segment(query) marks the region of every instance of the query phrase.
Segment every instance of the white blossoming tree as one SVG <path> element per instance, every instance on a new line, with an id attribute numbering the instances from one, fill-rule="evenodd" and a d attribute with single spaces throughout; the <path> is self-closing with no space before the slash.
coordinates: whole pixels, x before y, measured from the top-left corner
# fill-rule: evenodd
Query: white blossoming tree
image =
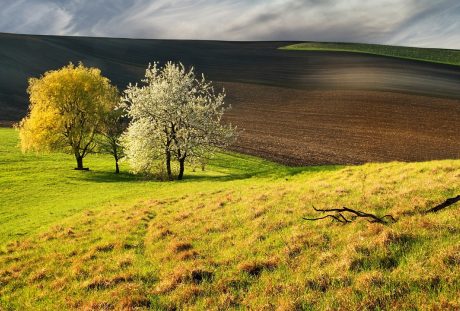
<path id="1" fill-rule="evenodd" d="M 160 158 L 164 161 L 168 179 L 173 180 L 171 165 L 172 161 L 178 161 L 179 171 L 177 178 L 182 180 L 186 161 L 199 160 L 215 152 L 216 148 L 225 147 L 235 139 L 235 128 L 230 125 L 224 125 L 221 121 L 223 114 L 228 108 L 224 104 L 225 92 L 215 93 L 211 83 L 205 80 L 204 75 L 200 79 L 196 78 L 193 67 L 188 71 L 181 63 L 177 64 L 170 62 L 160 69 L 157 62 L 147 68 L 143 85 L 129 85 L 124 96 L 125 108 L 131 121 L 122 139 L 125 150 L 125 156 L 135 173 L 150 173 L 154 170 Z"/>

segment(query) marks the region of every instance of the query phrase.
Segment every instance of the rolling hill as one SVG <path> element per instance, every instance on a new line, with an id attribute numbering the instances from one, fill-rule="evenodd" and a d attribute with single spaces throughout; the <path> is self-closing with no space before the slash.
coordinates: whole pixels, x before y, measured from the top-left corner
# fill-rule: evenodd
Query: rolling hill
<path id="1" fill-rule="evenodd" d="M 279 49 L 290 50 L 313 51 L 333 51 L 350 52 L 368 54 L 415 60 L 460 66 L 460 50 L 445 49 L 423 48 L 396 46 L 373 44 L 345 43 L 321 42 L 303 42 L 282 47 Z"/>
<path id="2" fill-rule="evenodd" d="M 90 154 L 85 160 L 91 171 L 73 171 L 74 157 L 63 153 L 22 153 L 18 147 L 19 135 L 13 128 L 0 128 L 0 310 L 419 310 L 460 310 L 460 209 L 457 200 L 460 189 L 460 67 L 389 57 L 339 51 L 295 51 L 278 49 L 290 42 L 237 42 L 142 40 L 12 35 L 4 34 L 0 36 L 0 127 L 25 115 L 27 78 L 73 61 L 99 67 L 120 88 L 141 78 L 147 62 L 172 60 L 195 66 L 227 91 L 227 101 L 234 107 L 225 118 L 242 128 L 234 151 L 222 150 L 208 162 L 204 171 L 188 163 L 185 180 L 168 182 L 129 173 L 127 163 L 121 163 L 121 174 L 113 174 L 113 159 L 108 154 Z M 347 223 L 334 221 L 319 209 L 346 207 L 394 220 L 377 224 L 346 214 Z M 435 213 L 426 212 L 445 201 L 449 206 Z M 360 165 L 340 165 L 296 166 L 305 165 L 377 162 Z M 434 161 L 404 163 L 396 161 Z"/>
<path id="3" fill-rule="evenodd" d="M 90 155 L 87 160 L 91 171 L 73 171 L 74 159 L 66 154 L 23 154 L 17 149 L 18 135 L 13 129 L 0 129 L 0 198 L 0 310 L 440 310 L 458 310 L 460 306 L 460 210 L 458 204 L 434 214 L 423 214 L 427 210 L 460 192 L 460 159 L 415 163 L 380 163 L 355 166 L 288 167 L 258 158 L 234 153 L 219 153 L 208 165 L 206 171 L 188 171 L 184 181 L 162 182 L 128 174 L 124 162 L 120 176 L 113 175 L 113 160 L 107 155 Z M 345 225 L 327 220 L 312 222 L 301 219 L 321 216 L 313 210 L 312 205 L 321 208 L 346 206 L 382 216 L 390 213 L 398 221 L 388 225 L 358 221 Z"/>
<path id="4" fill-rule="evenodd" d="M 121 90 L 130 82 L 140 81 L 148 62 L 180 61 L 189 66 L 193 65 L 197 70 L 226 88 L 228 96 L 227 100 L 233 107 L 227 118 L 242 129 L 239 142 L 233 148 L 238 151 L 261 156 L 291 165 L 320 164 L 351 164 L 390 160 L 419 161 L 460 157 L 459 129 L 457 123 L 460 117 L 460 67 L 373 55 L 331 51 L 294 51 L 277 49 L 297 42 L 245 42 L 123 39 L 0 34 L 0 121 L 20 120 L 27 112 L 27 79 L 32 76 L 36 77 L 47 70 L 58 68 L 68 63 L 82 61 L 87 65 L 99 67 Z"/>

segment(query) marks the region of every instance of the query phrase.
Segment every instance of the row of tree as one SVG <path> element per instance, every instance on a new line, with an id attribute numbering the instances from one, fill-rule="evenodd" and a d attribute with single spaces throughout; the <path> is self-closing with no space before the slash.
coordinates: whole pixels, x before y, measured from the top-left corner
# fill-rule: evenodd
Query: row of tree
<path id="1" fill-rule="evenodd" d="M 140 85 L 129 85 L 121 95 L 115 86 L 111 85 L 110 80 L 102 76 L 99 69 L 86 67 L 81 63 L 77 66 L 70 64 L 58 70 L 48 71 L 39 78 L 30 78 L 28 92 L 30 99 L 29 113 L 18 125 L 22 151 L 65 151 L 74 155 L 77 163 L 76 170 L 86 170 L 83 165 L 83 160 L 88 153 L 103 152 L 113 155 L 117 174 L 119 170 L 119 160 L 124 157 L 129 163 L 134 173 L 144 173 L 151 174 L 164 169 L 169 180 L 174 179 L 172 165 L 177 162 L 178 170 L 177 179 L 182 179 L 186 162 L 202 162 L 210 156 L 219 148 L 225 147 L 235 140 L 235 127 L 221 123 L 223 114 L 228 108 L 224 103 L 225 92 L 216 93 L 211 83 L 205 80 L 204 76 L 196 78 L 193 68 L 187 70 L 183 65 L 169 62 L 163 67 L 159 67 L 157 62 L 148 66 L 145 76 Z"/>

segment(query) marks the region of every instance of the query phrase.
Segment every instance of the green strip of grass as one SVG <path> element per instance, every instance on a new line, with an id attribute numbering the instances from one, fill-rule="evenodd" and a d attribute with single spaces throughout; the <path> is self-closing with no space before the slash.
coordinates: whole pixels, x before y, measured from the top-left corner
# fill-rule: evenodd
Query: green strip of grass
<path id="1" fill-rule="evenodd" d="M 279 49 L 288 50 L 317 51 L 335 51 L 361 53 L 368 54 L 385 56 L 423 61 L 428 62 L 446 64 L 460 66 L 460 50 L 421 48 L 397 46 L 370 44 L 348 43 L 306 42 L 282 47 Z"/>

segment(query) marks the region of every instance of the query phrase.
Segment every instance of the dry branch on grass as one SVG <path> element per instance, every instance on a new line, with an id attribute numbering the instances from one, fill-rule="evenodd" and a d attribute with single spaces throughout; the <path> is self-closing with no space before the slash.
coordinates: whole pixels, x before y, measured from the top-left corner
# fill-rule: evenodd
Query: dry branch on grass
<path id="1" fill-rule="evenodd" d="M 334 220 L 343 224 L 351 223 L 358 218 L 365 218 L 368 222 L 375 223 L 379 223 L 384 224 L 393 223 L 397 221 L 392 215 L 388 214 L 381 217 L 376 216 L 376 215 L 345 207 L 341 208 L 323 209 L 318 209 L 313 206 L 313 209 L 318 212 L 325 213 L 333 212 L 336 214 L 328 214 L 324 216 L 315 218 L 308 218 L 304 217 L 303 220 L 315 221 L 330 218 Z M 444 209 L 460 201 L 460 195 L 452 198 L 449 198 L 440 204 L 424 212 L 425 214 L 430 213 L 434 213 Z M 352 216 L 345 217 L 346 213 Z"/>
<path id="2" fill-rule="evenodd" d="M 460 201 L 460 195 L 455 196 L 457 197 L 449 198 L 442 203 L 424 212 L 427 213 L 434 213 L 439 211 L 456 203 Z"/>
<path id="3" fill-rule="evenodd" d="M 362 218 L 366 219 L 369 223 L 376 223 L 387 224 L 391 222 L 396 222 L 396 219 L 391 215 L 386 215 L 382 217 L 379 217 L 373 214 L 367 213 L 349 208 L 345 207 L 341 208 L 323 209 L 318 209 L 313 206 L 314 211 L 325 213 L 333 212 L 336 214 L 329 214 L 321 217 L 315 218 L 303 218 L 304 220 L 315 221 L 324 219 L 328 218 L 332 218 L 334 220 L 343 224 L 351 223 L 358 218 Z M 350 216 L 345 217 L 346 213 L 351 214 Z"/>

